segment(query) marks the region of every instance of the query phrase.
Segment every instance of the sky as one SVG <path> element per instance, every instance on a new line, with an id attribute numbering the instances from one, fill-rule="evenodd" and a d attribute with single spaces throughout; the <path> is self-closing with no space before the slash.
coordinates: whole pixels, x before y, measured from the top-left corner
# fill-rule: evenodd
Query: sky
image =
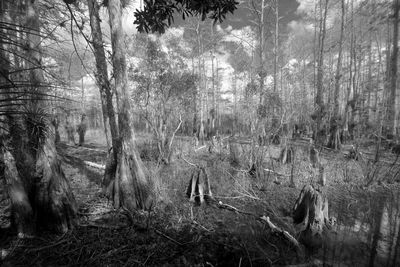
<path id="1" fill-rule="evenodd" d="M 309 10 L 314 8 L 315 0 L 278 0 L 279 6 L 279 15 L 281 18 L 280 22 L 281 26 L 281 30 L 286 31 L 286 26 L 292 21 L 301 19 L 301 12 Z M 231 27 L 234 29 L 240 29 L 247 26 L 251 25 L 249 20 L 251 19 L 249 10 L 246 7 L 246 3 L 241 3 L 238 8 L 233 14 L 229 14 L 226 19 L 221 25 L 222 28 Z M 125 11 L 125 15 L 123 17 L 123 22 L 125 30 L 129 32 L 136 32 L 135 27 L 133 24 L 134 18 L 133 14 L 136 9 L 140 8 L 141 5 L 140 0 L 134 0 L 130 5 L 129 9 Z M 171 27 L 179 27 L 184 25 L 185 21 L 182 20 L 180 16 L 176 16 L 175 22 Z"/>
<path id="2" fill-rule="evenodd" d="M 290 21 L 298 19 L 300 16 L 296 13 L 297 9 L 300 4 L 297 0 L 279 0 L 279 16 L 282 17 L 280 22 L 283 26 L 288 24 Z M 250 24 L 249 20 L 251 19 L 249 10 L 245 8 L 247 7 L 245 3 L 240 5 L 238 9 L 233 14 L 228 16 L 226 21 L 222 23 L 223 26 L 228 25 L 232 26 L 235 29 L 239 29 L 246 26 L 249 26 Z M 302 2 L 304 1 L 299 1 Z"/>
<path id="3" fill-rule="evenodd" d="M 280 27 L 280 34 L 284 36 L 291 31 L 297 31 L 306 24 L 303 19 L 304 14 L 314 11 L 315 0 L 278 0 L 279 5 Z M 241 42 L 244 42 L 237 37 L 240 36 L 246 36 L 250 31 L 251 21 L 251 15 L 246 3 L 242 3 L 234 13 L 235 14 L 229 14 L 224 22 L 217 25 L 217 28 L 228 33 L 226 40 Z M 136 27 L 133 23 L 134 19 L 134 11 L 141 6 L 140 0 L 131 1 L 129 8 L 125 10 L 122 20 L 124 29 L 127 34 L 136 34 Z M 218 55 L 219 66 L 223 69 L 221 74 L 222 82 L 222 91 L 229 91 L 231 88 L 231 74 L 233 70 L 227 62 L 228 55 Z M 169 31 L 174 31 L 181 34 L 184 31 L 175 30 L 172 28 L 182 28 L 187 22 L 183 21 L 179 15 Z M 103 27 L 107 27 L 108 18 L 103 21 Z M 267 14 L 267 18 L 275 15 L 271 13 L 272 14 Z"/>

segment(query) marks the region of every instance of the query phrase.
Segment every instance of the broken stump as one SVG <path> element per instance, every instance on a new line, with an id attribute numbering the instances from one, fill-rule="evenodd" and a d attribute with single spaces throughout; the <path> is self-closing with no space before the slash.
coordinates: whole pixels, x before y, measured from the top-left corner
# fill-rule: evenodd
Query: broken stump
<path id="1" fill-rule="evenodd" d="M 311 185 L 305 185 L 301 191 L 299 196 L 293 208 L 293 221 L 299 228 L 300 234 L 299 241 L 305 245 L 308 249 L 313 250 L 322 246 L 323 236 L 322 237 L 323 231 L 326 227 L 330 228 L 328 213 L 328 200 L 323 194 Z"/>
<path id="2" fill-rule="evenodd" d="M 208 201 L 213 198 L 211 190 L 208 176 L 205 168 L 203 167 L 197 167 L 197 168 L 193 170 L 187 189 L 186 194 L 190 201 L 201 205 L 202 204 L 206 201 Z"/>
<path id="3" fill-rule="evenodd" d="M 310 147 L 309 155 L 310 161 L 312 165 L 313 168 L 315 168 L 319 166 L 320 166 L 320 164 L 319 151 L 313 146 Z"/>
<path id="4" fill-rule="evenodd" d="M 281 163 L 286 164 L 290 164 L 294 159 L 294 150 L 292 146 L 285 146 L 282 150 L 280 155 L 280 159 Z"/>

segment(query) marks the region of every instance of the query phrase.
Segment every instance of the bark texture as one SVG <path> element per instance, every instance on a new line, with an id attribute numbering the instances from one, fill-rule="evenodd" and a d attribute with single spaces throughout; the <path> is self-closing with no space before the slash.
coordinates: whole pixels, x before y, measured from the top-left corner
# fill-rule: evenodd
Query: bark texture
<path id="1" fill-rule="evenodd" d="M 122 16 L 121 1 L 117 0 L 110 0 L 108 4 L 108 11 L 110 22 L 111 34 L 111 38 L 113 53 L 112 59 L 115 82 L 115 88 L 118 111 L 119 147 L 117 154 L 117 164 L 115 177 L 112 181 L 113 185 L 112 196 L 115 208 L 123 207 L 131 211 L 139 209 L 151 209 L 154 201 L 154 192 L 152 184 L 144 172 L 144 167 L 136 149 L 131 107 L 127 81 L 126 58 L 126 50 L 124 42 L 124 37 L 121 18 Z"/>
<path id="2" fill-rule="evenodd" d="M 396 117 L 397 113 L 396 107 L 397 73 L 398 65 L 397 67 L 398 49 L 399 51 L 398 44 L 398 28 L 399 18 L 400 0 L 393 0 L 393 37 L 392 52 L 390 62 L 390 85 L 388 103 L 388 121 L 391 134 L 396 135 L 397 119 Z"/>
<path id="3" fill-rule="evenodd" d="M 58 158 L 54 143 L 54 139 L 48 138 L 43 145 L 37 156 L 36 163 L 36 170 L 35 177 L 37 181 L 35 185 L 35 199 L 36 215 L 38 226 L 54 230 L 60 232 L 65 232 L 72 228 L 74 224 L 74 220 L 77 210 L 77 206 L 69 184 L 61 167 L 60 161 Z"/>
<path id="4" fill-rule="evenodd" d="M 317 191 L 314 187 L 310 185 L 303 186 L 303 188 L 293 208 L 293 222 L 300 226 L 300 235 L 299 240 L 307 247 L 311 249 L 315 249 L 321 247 L 322 243 L 322 235 L 324 228 L 329 221 L 328 212 L 328 203 L 327 199 L 323 196 L 321 192 Z"/>
<path id="5" fill-rule="evenodd" d="M 26 191 L 24 185 L 24 183 L 17 169 L 16 161 L 11 153 L 7 150 L 3 150 L 1 154 L 2 154 L 2 159 L 1 159 L 4 170 L 3 174 L 6 182 L 6 186 L 8 189 L 8 196 L 10 197 L 11 205 L 12 225 L 17 228 L 18 233 L 20 236 L 31 235 L 34 233 L 35 225 L 33 218 L 33 210 Z"/>
<path id="6" fill-rule="evenodd" d="M 197 167 L 192 173 L 191 178 L 188 185 L 186 194 L 190 201 L 193 202 L 200 204 L 200 205 L 213 198 L 213 197 L 210 186 L 209 177 L 207 174 L 206 169 L 203 167 Z"/>
<path id="7" fill-rule="evenodd" d="M 106 167 L 102 183 L 103 193 L 105 193 L 109 196 L 111 196 L 113 191 L 113 182 L 117 166 L 117 153 L 119 149 L 118 134 L 118 128 L 113 103 L 113 95 L 110 84 L 108 74 L 107 65 L 103 42 L 103 36 L 100 23 L 99 10 L 99 6 L 96 0 L 88 0 L 89 15 L 92 35 L 92 42 L 96 64 L 96 82 L 99 88 L 100 92 L 103 117 L 108 145 L 112 145 L 112 149 L 109 152 L 106 163 Z"/>

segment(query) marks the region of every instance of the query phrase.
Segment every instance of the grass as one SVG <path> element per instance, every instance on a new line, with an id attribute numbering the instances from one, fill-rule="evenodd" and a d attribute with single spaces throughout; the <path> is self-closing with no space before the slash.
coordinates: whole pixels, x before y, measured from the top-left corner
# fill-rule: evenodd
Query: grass
<path id="1" fill-rule="evenodd" d="M 221 209 L 214 205 L 199 206 L 189 202 L 185 194 L 193 168 L 187 161 L 206 167 L 210 179 L 212 192 L 217 200 L 258 216 L 267 215 L 278 226 L 296 236 L 295 228 L 292 224 L 290 215 L 292 207 L 303 185 L 316 182 L 315 171 L 310 166 L 307 147 L 297 146 L 294 172 L 296 188 L 290 187 L 291 164 L 282 164 L 273 158 L 279 157 L 280 148 L 274 145 L 265 151 L 264 168 L 274 171 L 256 179 L 246 173 L 251 159 L 248 147 L 239 147 L 239 165 L 231 166 L 228 148 L 212 155 L 205 149 L 194 152 L 189 140 L 177 138 L 175 157 L 169 166 L 159 165 L 150 157 L 144 160 L 148 174 L 155 183 L 158 202 L 151 214 L 137 212 L 134 217 L 134 223 L 130 224 L 124 212 L 114 210 L 110 202 L 100 195 L 101 173 L 84 166 L 83 160 L 103 163 L 107 153 L 99 151 L 88 152 L 84 148 L 62 147 L 63 167 L 79 204 L 78 224 L 75 230 L 63 236 L 43 235 L 39 238 L 16 241 L 11 235 L 0 241 L 0 246 L 12 252 L 7 258 L 8 265 L 54 266 L 69 265 L 86 266 L 268 266 L 295 264 L 325 259 L 327 263 L 359 266 L 368 264 L 372 231 L 378 223 L 376 208 L 381 207 L 372 203 L 380 196 L 394 196 L 384 201 L 388 216 L 397 216 L 399 199 L 394 192 L 400 189 L 396 184 L 373 185 L 366 187 L 363 163 L 347 159 L 335 152 L 323 152 L 322 163 L 325 167 L 328 183 L 325 188 L 329 199 L 331 215 L 337 219 L 338 225 L 322 249 L 307 257 L 298 256 L 295 249 L 285 239 L 273 233 L 264 225 L 251 216 Z M 148 135 L 138 135 L 139 151 L 152 151 L 152 143 Z M 92 131 L 86 138 L 95 147 L 103 148 L 101 132 Z M 382 263 L 385 255 L 379 253 L 376 263 Z M 354 228 L 361 223 L 362 227 Z"/>

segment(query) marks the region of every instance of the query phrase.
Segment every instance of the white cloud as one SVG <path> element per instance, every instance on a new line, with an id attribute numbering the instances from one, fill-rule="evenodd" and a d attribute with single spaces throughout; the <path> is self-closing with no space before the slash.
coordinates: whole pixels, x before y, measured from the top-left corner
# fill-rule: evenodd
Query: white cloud
<path id="1" fill-rule="evenodd" d="M 135 19 L 134 14 L 135 11 L 139 9 L 140 9 L 141 5 L 142 7 L 141 0 L 134 0 L 126 7 L 123 13 L 122 20 L 122 26 L 124 30 L 127 34 L 133 34 L 137 32 L 136 25 L 134 24 L 133 23 Z"/>
<path id="2" fill-rule="evenodd" d="M 238 29 L 226 31 L 226 36 L 224 37 L 224 41 L 229 41 L 242 44 L 249 55 L 251 55 L 251 51 L 255 44 L 256 36 L 256 35 L 249 25 L 240 29 Z M 232 29 L 232 27 L 229 28 Z"/>
<path id="3" fill-rule="evenodd" d="M 314 0 L 296 0 L 299 4 L 299 5 L 297 9 L 297 13 L 302 14 L 311 14 L 313 13 L 315 9 L 316 1 Z"/>
<path id="4" fill-rule="evenodd" d="M 313 31 L 313 24 L 306 22 L 302 20 L 293 20 L 288 23 L 288 25 L 289 31 L 293 32 L 297 34 L 302 34 L 308 31 L 310 32 Z"/>

